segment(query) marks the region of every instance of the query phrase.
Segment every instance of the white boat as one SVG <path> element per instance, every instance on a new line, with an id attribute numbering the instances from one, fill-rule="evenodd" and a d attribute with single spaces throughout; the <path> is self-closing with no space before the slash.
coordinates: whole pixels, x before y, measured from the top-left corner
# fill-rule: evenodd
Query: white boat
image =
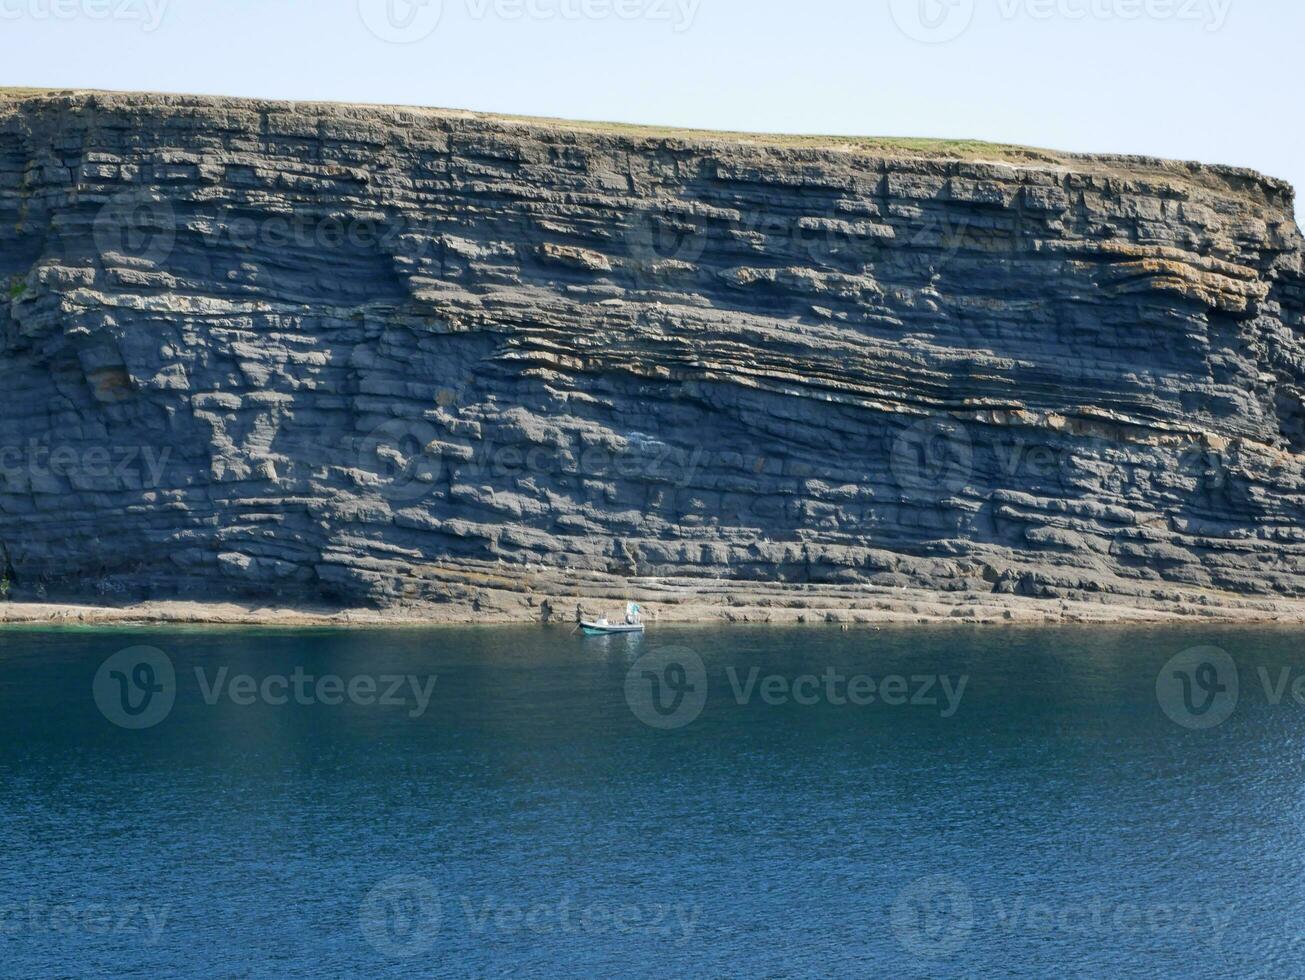
<path id="1" fill-rule="evenodd" d="M 646 630 L 641 618 L 641 609 L 636 603 L 628 603 L 625 621 L 621 623 L 612 623 L 606 617 L 593 621 L 581 621 L 581 627 L 585 635 L 592 636 L 619 634 L 642 633 Z"/>
<path id="2" fill-rule="evenodd" d="M 645 631 L 645 624 L 612 624 L 606 619 L 601 619 L 593 622 L 583 621 L 581 624 L 584 634 L 589 636 L 634 633 L 641 633 Z"/>

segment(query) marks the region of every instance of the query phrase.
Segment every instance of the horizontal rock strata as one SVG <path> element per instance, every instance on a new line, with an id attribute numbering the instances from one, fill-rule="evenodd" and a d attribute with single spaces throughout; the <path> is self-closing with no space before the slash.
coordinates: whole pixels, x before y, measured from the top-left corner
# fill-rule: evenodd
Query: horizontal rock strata
<path id="1" fill-rule="evenodd" d="M 449 619 L 563 619 L 634 596 L 668 620 L 693 612 L 755 620 L 929 615 L 1054 617 L 1066 610 L 1151 610 L 1158 616 L 1292 617 L 1305 597 L 1305 273 L 1290 187 L 1248 171 L 1136 158 L 1082 157 L 994 148 L 990 160 L 885 144 L 740 139 L 490 118 L 465 113 L 164 96 L 56 93 L 0 103 L 0 551 L 10 599 L 114 604 L 177 599 L 384 610 Z"/>

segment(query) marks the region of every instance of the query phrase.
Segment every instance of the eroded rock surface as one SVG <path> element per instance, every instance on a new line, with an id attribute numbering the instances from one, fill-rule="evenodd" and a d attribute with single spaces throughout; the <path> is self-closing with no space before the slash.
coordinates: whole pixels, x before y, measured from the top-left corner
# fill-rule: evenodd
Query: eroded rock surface
<path id="1" fill-rule="evenodd" d="M 576 606 L 635 595 L 672 619 L 678 606 L 752 619 L 917 611 L 933 602 L 955 611 L 1111 607 L 1190 613 L 1280 616 L 1304 596 L 1305 276 L 1289 186 L 1246 171 L 1152 160 L 1003 152 L 989 161 L 835 144 L 825 147 L 499 120 L 462 113 L 161 96 L 70 93 L 0 102 L 0 558 L 14 598 L 123 602 L 175 598 L 438 611 L 451 618 L 572 618 Z"/>

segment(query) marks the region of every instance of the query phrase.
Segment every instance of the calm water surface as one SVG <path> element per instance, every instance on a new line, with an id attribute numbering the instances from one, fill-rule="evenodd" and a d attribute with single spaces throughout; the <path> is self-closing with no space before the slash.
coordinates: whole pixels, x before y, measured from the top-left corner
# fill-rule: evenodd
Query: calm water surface
<path id="1" fill-rule="evenodd" d="M 1292 697 L 1305 657 L 1297 633 L 1219 628 L 1174 630 L 658 629 L 642 640 L 583 640 L 565 628 L 364 632 L 240 630 L 0 631 L 0 970 L 5 976 L 322 975 L 920 976 L 1287 976 L 1305 973 L 1305 708 Z M 1206 652 L 1170 663 L 1184 649 L 1214 645 L 1233 659 Z"/>

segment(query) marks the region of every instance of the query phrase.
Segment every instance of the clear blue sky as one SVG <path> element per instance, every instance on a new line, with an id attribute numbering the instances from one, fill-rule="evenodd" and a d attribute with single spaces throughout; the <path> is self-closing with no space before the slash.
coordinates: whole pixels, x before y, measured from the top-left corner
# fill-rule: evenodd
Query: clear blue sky
<path id="1" fill-rule="evenodd" d="M 1086 151 L 1132 152 L 1249 166 L 1305 186 L 1305 70 L 1300 59 L 1305 7 L 1299 0 L 441 0 L 147 0 L 0 0 L 0 84 L 169 91 L 447 106 L 491 111 L 714 128 L 803 133 L 964 137 Z"/>

